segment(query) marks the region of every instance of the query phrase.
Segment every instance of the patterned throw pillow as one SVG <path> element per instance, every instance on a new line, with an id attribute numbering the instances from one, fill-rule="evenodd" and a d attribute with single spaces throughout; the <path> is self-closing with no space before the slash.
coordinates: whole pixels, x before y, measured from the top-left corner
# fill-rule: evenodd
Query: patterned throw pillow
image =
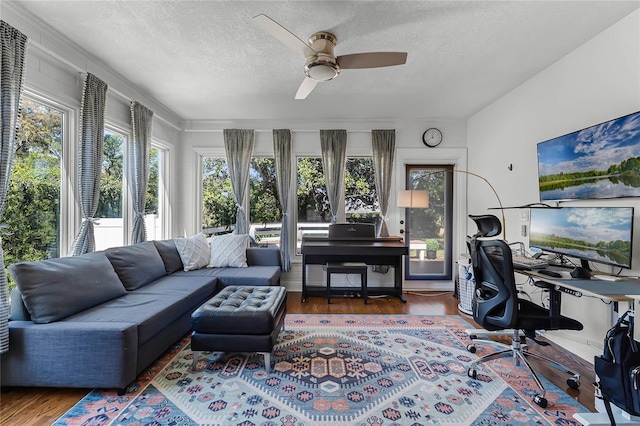
<path id="1" fill-rule="evenodd" d="M 200 269 L 207 266 L 208 262 L 209 262 L 210 252 L 209 246 L 203 233 L 200 233 L 187 238 L 175 238 L 175 244 L 183 264 L 184 270 L 185 271 Z"/>
<path id="2" fill-rule="evenodd" d="M 210 261 L 208 267 L 248 267 L 247 262 L 246 251 L 249 246 L 250 240 L 249 236 L 245 234 L 241 235 L 226 234 L 224 235 L 211 238 L 211 252 Z"/>

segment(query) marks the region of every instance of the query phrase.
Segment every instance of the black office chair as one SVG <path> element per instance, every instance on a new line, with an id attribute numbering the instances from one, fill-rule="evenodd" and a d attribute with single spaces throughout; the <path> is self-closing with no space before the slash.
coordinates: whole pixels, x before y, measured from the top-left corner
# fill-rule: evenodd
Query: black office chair
<path id="1" fill-rule="evenodd" d="M 549 310 L 525 299 L 519 299 L 516 287 L 510 247 L 504 240 L 484 238 L 493 237 L 501 233 L 501 221 L 495 216 L 491 215 L 468 216 L 477 223 L 478 233 L 466 240 L 470 251 L 476 284 L 474 297 L 472 302 L 474 320 L 481 326 L 490 331 L 513 329 L 511 347 L 492 340 L 479 339 L 475 336 L 471 336 L 473 342 L 485 342 L 506 347 L 506 349 L 486 355 L 473 362 L 468 369 L 468 376 L 475 379 L 477 375 L 476 367 L 483 362 L 497 358 L 512 356 L 515 365 L 519 365 L 521 361 L 530 372 L 541 391 L 532 401 L 544 409 L 548 403 L 545 397 L 545 389 L 526 357 L 532 357 L 545 361 L 555 368 L 572 375 L 567 381 L 568 386 L 574 389 L 579 388 L 579 375 L 552 360 L 526 350 L 526 337 L 539 343 L 536 339 L 536 330 L 582 330 L 583 326 L 580 322 L 561 315 L 557 318 L 552 318 Z M 466 349 L 475 354 L 475 344 L 471 343 Z"/>

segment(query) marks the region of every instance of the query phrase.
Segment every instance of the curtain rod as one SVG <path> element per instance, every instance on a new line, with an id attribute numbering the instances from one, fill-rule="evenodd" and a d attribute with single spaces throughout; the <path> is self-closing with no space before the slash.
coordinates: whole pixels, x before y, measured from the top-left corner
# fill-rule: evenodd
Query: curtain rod
<path id="1" fill-rule="evenodd" d="M 182 129 L 186 133 L 221 133 L 225 130 L 223 129 Z M 317 133 L 322 129 L 288 129 L 292 132 L 301 133 Z M 364 129 L 360 130 L 347 130 L 347 133 L 370 133 L 371 131 L 377 129 Z M 256 132 L 262 133 L 265 132 L 272 132 L 273 129 L 252 129 Z M 277 128 L 283 128 L 281 127 L 274 127 Z M 232 126 L 231 128 L 236 128 Z"/>
<path id="2" fill-rule="evenodd" d="M 45 47 L 39 43 L 34 41 L 30 39 L 27 39 L 27 42 L 34 47 L 40 50 L 50 56 L 65 64 L 81 73 L 87 74 L 88 71 L 73 63 L 65 58 Z M 132 98 L 117 90 L 108 85 L 108 91 L 121 98 L 130 102 L 132 101 Z M 154 118 L 156 118 L 177 130 L 181 131 L 185 130 L 170 122 L 166 119 L 158 115 L 154 111 Z"/>

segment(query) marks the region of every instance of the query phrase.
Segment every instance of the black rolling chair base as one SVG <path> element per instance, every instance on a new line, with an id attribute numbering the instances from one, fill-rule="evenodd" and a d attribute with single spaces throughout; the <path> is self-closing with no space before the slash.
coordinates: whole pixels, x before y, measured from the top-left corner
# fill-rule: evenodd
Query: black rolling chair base
<path id="1" fill-rule="evenodd" d="M 572 376 L 567 381 L 567 385 L 573 389 L 578 389 L 580 382 L 580 375 L 574 372 L 565 366 L 541 355 L 530 352 L 526 349 L 527 345 L 521 342 L 521 336 L 519 330 L 514 330 L 512 345 L 506 349 L 495 352 L 485 355 L 471 363 L 468 368 L 467 373 L 469 377 L 476 379 L 477 375 L 477 366 L 490 360 L 500 358 L 513 357 L 514 365 L 517 366 L 521 364 L 526 368 L 533 378 L 541 392 L 533 397 L 533 402 L 542 408 L 548 407 L 548 402 L 545 397 L 546 391 L 543 385 L 535 371 L 530 364 L 527 358 L 531 358 L 539 360 L 556 369 Z M 472 353 L 476 353 L 476 349 L 475 342 L 487 343 L 491 345 L 496 345 L 505 346 L 495 341 L 482 339 L 474 339 L 472 344 L 467 346 L 467 350 Z"/>

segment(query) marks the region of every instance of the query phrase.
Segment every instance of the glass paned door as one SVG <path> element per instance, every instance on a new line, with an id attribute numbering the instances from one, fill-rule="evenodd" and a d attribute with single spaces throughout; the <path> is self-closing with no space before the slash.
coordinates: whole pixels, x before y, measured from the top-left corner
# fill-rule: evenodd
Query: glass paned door
<path id="1" fill-rule="evenodd" d="M 405 256 L 405 280 L 450 280 L 452 276 L 452 208 L 453 192 L 452 166 L 444 165 L 407 165 L 406 170 L 406 189 L 417 190 L 426 190 L 429 195 L 429 208 L 409 208 L 405 210 L 407 231 L 405 237 L 405 243 L 409 248 L 409 256 Z"/>

